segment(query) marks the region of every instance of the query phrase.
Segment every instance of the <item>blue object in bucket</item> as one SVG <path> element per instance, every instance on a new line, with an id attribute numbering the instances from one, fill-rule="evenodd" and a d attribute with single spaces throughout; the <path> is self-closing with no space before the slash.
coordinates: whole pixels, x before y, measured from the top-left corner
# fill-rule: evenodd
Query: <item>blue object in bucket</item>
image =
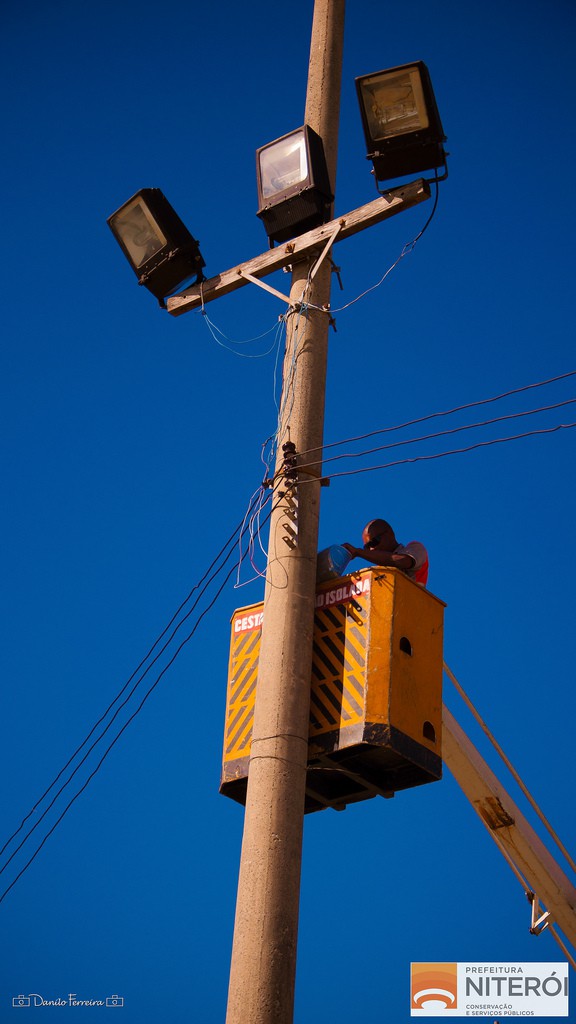
<path id="1" fill-rule="evenodd" d="M 317 582 L 321 583 L 329 579 L 341 577 L 344 573 L 352 557 L 345 547 L 339 545 L 333 545 L 317 553 Z"/>

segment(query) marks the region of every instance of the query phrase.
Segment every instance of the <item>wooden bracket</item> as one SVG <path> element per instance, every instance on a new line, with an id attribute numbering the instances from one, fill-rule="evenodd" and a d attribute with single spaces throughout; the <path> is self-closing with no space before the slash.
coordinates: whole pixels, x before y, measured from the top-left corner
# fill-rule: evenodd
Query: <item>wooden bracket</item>
<path id="1" fill-rule="evenodd" d="M 240 288 L 249 282 L 256 283 L 261 278 L 306 258 L 309 253 L 315 250 L 321 250 L 322 259 L 334 241 L 338 242 L 430 198 L 430 187 L 424 179 L 419 179 L 392 190 L 371 202 L 248 261 L 198 284 L 192 285 L 179 294 L 169 297 L 166 301 L 167 311 L 174 316 L 202 307 L 208 302 Z M 280 292 L 267 288 L 283 300 L 289 302 Z"/>

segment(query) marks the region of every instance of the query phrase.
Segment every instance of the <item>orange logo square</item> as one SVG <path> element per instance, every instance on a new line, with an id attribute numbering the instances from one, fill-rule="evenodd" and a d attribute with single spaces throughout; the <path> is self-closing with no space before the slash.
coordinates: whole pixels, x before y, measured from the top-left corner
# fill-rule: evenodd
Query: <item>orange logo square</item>
<path id="1" fill-rule="evenodd" d="M 445 1009 L 452 1010 L 457 1009 L 457 963 L 411 963 L 411 1009 L 436 1011 Z"/>

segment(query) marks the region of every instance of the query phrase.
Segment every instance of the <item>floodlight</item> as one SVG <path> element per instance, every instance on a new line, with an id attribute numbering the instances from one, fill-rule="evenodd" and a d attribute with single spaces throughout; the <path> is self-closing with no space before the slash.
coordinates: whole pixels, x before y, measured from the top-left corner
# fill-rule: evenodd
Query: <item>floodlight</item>
<path id="1" fill-rule="evenodd" d="M 258 149 L 256 154 L 258 199 L 259 207 L 257 214 L 265 226 L 271 247 L 275 242 L 282 243 L 330 220 L 333 197 L 321 138 L 307 124 L 296 130 Z"/>
<path id="2" fill-rule="evenodd" d="M 444 168 L 447 156 L 442 145 L 445 139 L 427 67 L 420 61 L 357 78 L 356 83 L 367 148 L 367 158 L 372 160 L 377 181 L 386 180 L 426 170 Z"/>
<path id="3" fill-rule="evenodd" d="M 165 297 L 177 289 L 180 284 L 195 274 L 198 280 L 203 280 L 202 269 L 205 265 L 196 242 L 159 188 L 146 188 L 139 191 L 106 221 L 137 276 L 139 284 L 143 285 L 155 295 L 163 306 Z"/>

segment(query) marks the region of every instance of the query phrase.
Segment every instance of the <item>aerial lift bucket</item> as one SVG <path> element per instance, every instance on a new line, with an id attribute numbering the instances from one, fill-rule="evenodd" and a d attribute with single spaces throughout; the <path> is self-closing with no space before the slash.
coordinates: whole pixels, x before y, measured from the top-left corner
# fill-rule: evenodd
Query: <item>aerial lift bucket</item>
<path id="1" fill-rule="evenodd" d="M 443 602 L 398 570 L 373 567 L 324 583 L 317 588 L 313 649 L 307 782 L 305 811 L 313 811 L 331 807 L 341 811 L 347 804 L 380 795 L 388 797 L 401 790 L 441 779 Z M 232 622 L 223 759 L 220 792 L 245 804 L 264 605 L 259 604 L 236 610 Z"/>

